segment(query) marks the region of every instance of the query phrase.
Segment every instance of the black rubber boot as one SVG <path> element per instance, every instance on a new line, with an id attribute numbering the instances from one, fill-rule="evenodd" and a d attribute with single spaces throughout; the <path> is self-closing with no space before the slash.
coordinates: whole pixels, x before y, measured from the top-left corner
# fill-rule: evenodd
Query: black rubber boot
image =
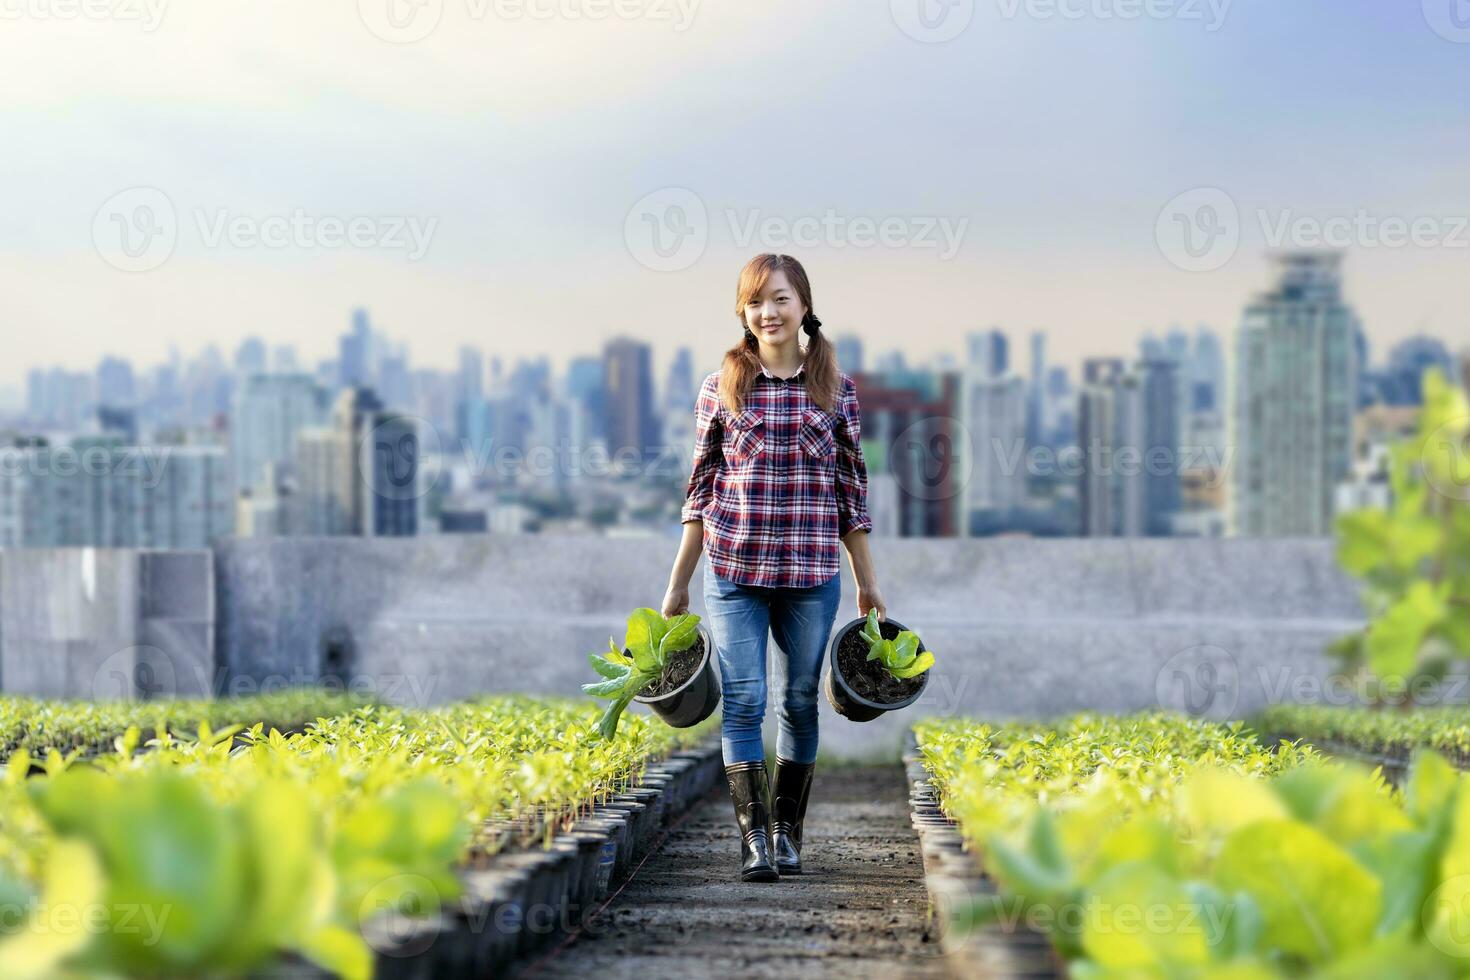
<path id="1" fill-rule="evenodd" d="M 764 760 L 729 764 L 725 768 L 742 840 L 741 880 L 768 882 L 780 880 L 771 850 L 770 813 L 767 802 L 769 791 L 768 773 Z"/>
<path id="2" fill-rule="evenodd" d="M 779 874 L 801 874 L 800 857 L 803 823 L 808 801 L 815 763 L 800 764 L 777 757 L 773 807 L 773 848 Z"/>

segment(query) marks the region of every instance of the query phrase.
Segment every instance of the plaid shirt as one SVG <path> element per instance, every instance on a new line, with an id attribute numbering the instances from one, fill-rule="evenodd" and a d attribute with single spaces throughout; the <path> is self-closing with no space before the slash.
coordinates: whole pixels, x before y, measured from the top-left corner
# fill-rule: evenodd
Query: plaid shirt
<path id="1" fill-rule="evenodd" d="M 873 530 L 866 504 L 867 474 L 860 442 L 860 413 L 855 385 L 849 376 L 841 374 L 841 392 L 836 413 L 821 409 L 808 398 L 801 367 L 790 379 L 777 378 L 762 366 L 741 413 L 732 415 L 718 400 L 719 371 L 706 376 L 696 403 L 696 430 L 692 471 L 680 521 L 701 520 L 710 567 L 722 577 L 741 584 L 770 587 L 807 588 L 823 584 L 839 571 L 839 540 L 854 529 Z"/>

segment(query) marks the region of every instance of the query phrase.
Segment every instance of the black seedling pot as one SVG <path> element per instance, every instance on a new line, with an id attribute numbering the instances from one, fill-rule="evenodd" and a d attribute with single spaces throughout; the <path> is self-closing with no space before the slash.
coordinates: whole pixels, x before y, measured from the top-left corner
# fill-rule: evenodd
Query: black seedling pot
<path id="1" fill-rule="evenodd" d="M 932 667 L 919 676 L 919 685 L 913 693 L 904 699 L 887 703 L 871 700 L 856 692 L 841 671 L 838 654 L 843 640 L 850 632 L 861 632 L 866 621 L 866 617 L 850 621 L 837 631 L 829 645 L 828 669 L 823 686 L 830 704 L 838 714 L 853 722 L 868 722 L 888 712 L 907 707 L 921 696 L 933 671 Z M 908 628 L 890 618 L 878 623 L 884 638 L 892 639 Z M 921 638 L 917 649 L 922 652 L 925 648 Z"/>
<path id="2" fill-rule="evenodd" d="M 671 727 L 680 728 L 691 727 L 708 718 L 717 708 L 721 698 L 717 663 L 713 655 L 714 646 L 710 635 L 702 623 L 695 625 L 703 643 L 703 656 L 699 666 L 691 677 L 675 690 L 656 697 L 637 696 L 633 700 L 649 706 Z"/>

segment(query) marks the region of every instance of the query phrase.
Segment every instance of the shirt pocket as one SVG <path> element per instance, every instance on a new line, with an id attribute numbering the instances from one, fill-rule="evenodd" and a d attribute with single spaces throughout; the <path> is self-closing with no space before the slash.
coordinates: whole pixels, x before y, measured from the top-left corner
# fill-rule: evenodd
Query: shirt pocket
<path id="1" fill-rule="evenodd" d="M 758 409 L 747 409 L 737 414 L 727 413 L 725 423 L 729 437 L 724 444 L 726 458 L 733 462 L 745 462 L 759 455 L 765 447 L 766 430 L 762 411 Z"/>
<path id="2" fill-rule="evenodd" d="M 835 449 L 835 438 L 833 429 L 836 419 L 835 414 L 814 408 L 804 411 L 798 435 L 798 441 L 803 451 L 810 457 L 817 459 L 825 459 L 833 456 Z"/>

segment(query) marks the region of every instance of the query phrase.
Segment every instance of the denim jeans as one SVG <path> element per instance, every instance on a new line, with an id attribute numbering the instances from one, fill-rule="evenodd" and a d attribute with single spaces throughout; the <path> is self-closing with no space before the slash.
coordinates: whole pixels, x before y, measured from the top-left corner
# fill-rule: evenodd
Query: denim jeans
<path id="1" fill-rule="evenodd" d="M 765 759 L 761 730 L 767 699 L 767 635 L 772 633 L 782 654 L 774 659 L 778 720 L 777 754 L 784 759 L 803 764 L 815 762 L 818 744 L 818 682 L 841 597 L 841 570 L 827 582 L 807 589 L 747 586 L 724 579 L 706 565 L 703 591 L 709 627 L 717 650 L 722 684 L 722 750 L 725 764 Z"/>

